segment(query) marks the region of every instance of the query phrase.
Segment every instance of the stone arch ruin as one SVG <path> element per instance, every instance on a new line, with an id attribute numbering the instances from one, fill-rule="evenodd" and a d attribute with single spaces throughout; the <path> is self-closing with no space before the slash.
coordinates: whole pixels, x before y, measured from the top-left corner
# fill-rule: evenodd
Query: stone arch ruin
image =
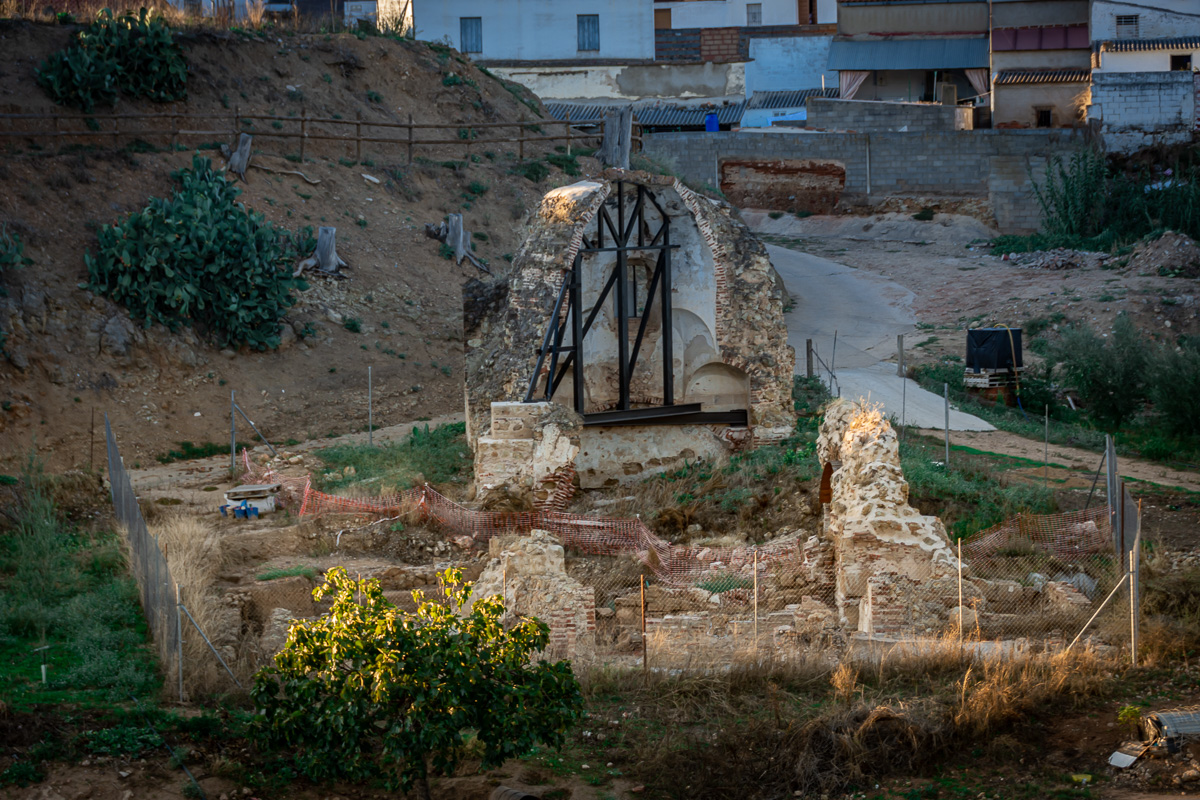
<path id="1" fill-rule="evenodd" d="M 586 488 L 617 484 L 671 468 L 685 459 L 718 459 L 745 442 L 776 441 L 788 435 L 796 423 L 790 394 L 795 361 L 783 317 L 784 291 L 763 246 L 726 205 L 694 193 L 674 178 L 612 169 L 596 177 L 545 194 L 507 280 L 467 286 L 464 305 L 467 376 L 466 401 L 469 439 L 476 454 L 477 488 L 538 493 L 550 475 L 570 466 Z M 537 460 L 552 452 L 554 463 Z"/>

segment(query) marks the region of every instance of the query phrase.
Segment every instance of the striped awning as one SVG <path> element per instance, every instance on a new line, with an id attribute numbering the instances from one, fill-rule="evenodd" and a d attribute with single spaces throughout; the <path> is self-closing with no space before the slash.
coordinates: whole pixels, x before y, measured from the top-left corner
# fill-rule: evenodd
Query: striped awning
<path id="1" fill-rule="evenodd" d="M 812 96 L 834 98 L 838 97 L 839 91 L 837 87 L 828 87 L 824 89 L 809 89 L 793 91 L 754 91 L 747 105 L 747 110 L 800 108 L 805 107 L 807 99 Z"/>
<path id="2" fill-rule="evenodd" d="M 1014 85 L 1079 83 L 1086 83 L 1090 81 L 1092 71 L 1082 68 L 1062 68 L 1058 69 L 1034 70 L 1005 70 L 997 72 L 993 84 L 999 86 Z"/>
<path id="3" fill-rule="evenodd" d="M 703 127 L 708 114 L 716 113 L 719 125 L 738 125 L 746 106 L 746 101 L 717 105 L 686 106 L 662 103 L 633 103 L 634 115 L 640 125 L 654 127 Z M 601 122 L 607 112 L 619 109 L 630 104 L 599 104 L 548 102 L 544 105 L 553 118 L 564 122 L 569 117 L 572 122 L 583 124 Z"/>
<path id="4" fill-rule="evenodd" d="M 1183 37 L 1144 39 L 1127 39 L 1107 40 L 1099 42 L 1099 51 L 1104 52 L 1139 52 L 1169 50 L 1200 50 L 1200 35 Z"/>

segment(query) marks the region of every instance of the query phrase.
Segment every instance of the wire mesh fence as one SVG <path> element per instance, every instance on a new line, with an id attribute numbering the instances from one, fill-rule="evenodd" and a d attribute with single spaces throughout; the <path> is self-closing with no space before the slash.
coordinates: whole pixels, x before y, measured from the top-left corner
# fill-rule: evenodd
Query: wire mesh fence
<path id="1" fill-rule="evenodd" d="M 177 604 L 177 585 L 172 578 L 168 563 L 155 537 L 150 534 L 142 514 L 130 479 L 124 467 L 109 420 L 106 414 L 105 423 L 108 468 L 114 513 L 124 530 L 129 550 L 130 567 L 139 589 L 142 605 L 152 639 L 157 649 L 160 661 L 168 675 L 178 675 L 179 664 L 178 647 L 181 635 L 179 610 Z"/>

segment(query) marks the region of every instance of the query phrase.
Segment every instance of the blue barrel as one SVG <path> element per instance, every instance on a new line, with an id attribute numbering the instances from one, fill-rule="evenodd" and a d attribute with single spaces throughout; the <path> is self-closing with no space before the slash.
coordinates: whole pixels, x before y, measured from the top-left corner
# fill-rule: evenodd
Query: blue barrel
<path id="1" fill-rule="evenodd" d="M 718 132 L 719 128 L 718 115 L 715 113 L 708 113 L 705 117 L 705 128 L 706 132 Z"/>

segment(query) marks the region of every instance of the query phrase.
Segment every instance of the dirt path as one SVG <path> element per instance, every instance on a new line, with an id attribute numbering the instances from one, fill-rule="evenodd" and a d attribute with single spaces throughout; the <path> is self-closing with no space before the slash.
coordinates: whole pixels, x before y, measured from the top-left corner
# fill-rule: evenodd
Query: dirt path
<path id="1" fill-rule="evenodd" d="M 966 431 L 952 431 L 951 444 L 971 447 L 982 451 L 1025 458 L 1038 462 L 1043 461 L 1045 444 L 1005 431 L 974 432 Z M 1124 457 L 1118 457 L 1118 469 L 1123 478 L 1152 483 L 1165 487 L 1171 487 L 1200 492 L 1200 473 L 1181 471 L 1160 464 Z M 1094 473 L 1100 464 L 1101 454 L 1087 450 L 1052 444 L 1048 447 L 1050 463 L 1063 465 L 1080 472 Z M 937 438 L 943 437 L 943 430 L 920 430 L 921 434 Z"/>

